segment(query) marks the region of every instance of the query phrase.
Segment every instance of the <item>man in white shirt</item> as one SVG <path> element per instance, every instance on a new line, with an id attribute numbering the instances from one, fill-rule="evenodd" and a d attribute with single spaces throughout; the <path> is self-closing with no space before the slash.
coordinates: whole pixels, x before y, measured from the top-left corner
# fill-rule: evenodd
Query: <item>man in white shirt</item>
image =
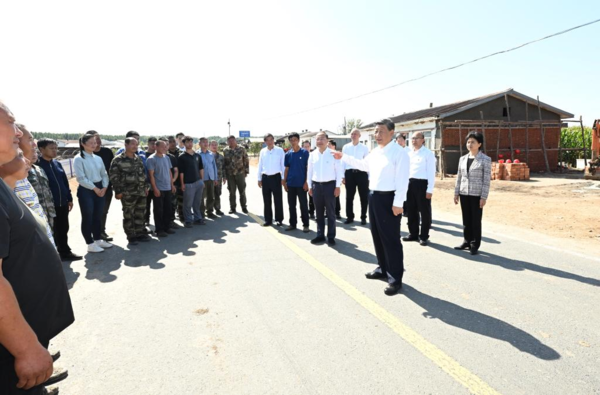
<path id="1" fill-rule="evenodd" d="M 263 138 L 266 145 L 260 152 L 258 167 L 258 185 L 262 190 L 264 206 L 264 221 L 263 226 L 270 226 L 273 222 L 272 200 L 274 200 L 275 210 L 275 221 L 277 226 L 281 226 L 284 218 L 282 195 L 283 176 L 285 172 L 284 162 L 285 154 L 283 149 L 274 145 L 274 135 L 268 134 Z"/>
<path id="2" fill-rule="evenodd" d="M 359 160 L 341 152 L 334 153 L 334 157 L 360 170 L 368 172 L 370 192 L 369 201 L 369 216 L 373 241 L 378 262 L 378 268 L 366 274 L 367 279 L 374 279 L 387 278 L 389 284 L 384 291 L 386 295 L 393 295 L 399 292 L 402 286 L 402 280 L 404 269 L 403 249 L 400 239 L 400 220 L 408 187 L 409 167 L 409 160 L 408 155 L 404 149 L 393 141 L 395 124 L 389 119 L 384 119 L 376 123 L 375 137 L 378 145 L 365 159 Z"/>
<path id="3" fill-rule="evenodd" d="M 436 162 L 434 154 L 424 144 L 424 136 L 422 132 L 416 132 L 411 139 L 413 149 L 409 152 L 410 166 L 409 184 L 406 203 L 406 210 L 408 214 L 408 221 L 409 235 L 403 238 L 404 241 L 419 241 L 421 246 L 427 246 L 432 221 L 431 206 L 431 200 L 435 182 Z M 419 234 L 419 223 L 421 223 L 421 230 Z"/>
<path id="4" fill-rule="evenodd" d="M 316 212 L 317 232 L 317 237 L 310 241 L 313 244 L 319 244 L 325 242 L 325 223 L 324 214 L 326 209 L 328 214 L 327 223 L 327 243 L 332 246 L 335 245 L 336 227 L 336 219 L 335 215 L 336 199 L 340 194 L 340 190 L 343 174 L 343 164 L 332 155 L 332 151 L 327 147 L 328 143 L 328 135 L 324 132 L 319 132 L 316 136 L 316 140 L 317 148 L 310 155 L 308 163 L 307 180 L 309 191 L 309 195 L 313 197 Z"/>
<path id="5" fill-rule="evenodd" d="M 369 188 L 368 173 L 360 170 L 350 165 L 344 165 L 345 171 L 344 182 L 346 189 L 346 218 L 345 224 L 351 224 L 354 220 L 354 198 L 358 187 L 361 206 L 361 224 L 365 226 L 367 213 Z M 350 135 L 352 142 L 345 145 L 342 149 L 343 154 L 353 157 L 360 160 L 364 159 L 369 153 L 368 148 L 363 144 L 359 142 L 360 136 L 360 130 L 354 129 Z"/>

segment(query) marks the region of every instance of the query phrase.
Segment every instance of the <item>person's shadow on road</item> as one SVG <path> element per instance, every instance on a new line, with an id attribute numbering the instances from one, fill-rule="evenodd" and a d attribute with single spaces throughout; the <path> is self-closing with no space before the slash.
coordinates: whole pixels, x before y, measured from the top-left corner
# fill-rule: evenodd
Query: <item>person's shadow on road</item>
<path id="1" fill-rule="evenodd" d="M 422 315 L 426 318 L 439 320 L 449 325 L 508 343 L 519 350 L 541 359 L 550 361 L 560 359 L 560 353 L 540 342 L 537 338 L 522 330 L 503 321 L 479 312 L 462 307 L 458 305 L 423 293 L 407 284 L 403 284 L 402 294 L 425 310 Z"/>
<path id="2" fill-rule="evenodd" d="M 458 238 L 462 241 L 464 236 L 463 231 L 463 227 L 456 224 L 444 221 L 434 220 L 433 219 L 431 229 L 436 231 L 446 233 L 450 235 Z M 482 239 L 483 242 L 493 244 L 501 244 L 501 242 L 495 239 L 483 236 Z M 449 226 L 454 227 L 461 230 L 454 230 L 441 227 L 442 226 Z"/>
<path id="3" fill-rule="evenodd" d="M 514 260 L 480 250 L 478 255 L 470 255 L 468 251 L 459 251 L 449 247 L 440 244 L 430 243 L 430 247 L 439 251 L 462 257 L 471 261 L 494 265 L 510 270 L 517 271 L 521 271 L 528 270 L 548 275 L 571 280 L 594 286 L 600 286 L 600 280 L 556 269 L 551 268 L 520 260 Z"/>

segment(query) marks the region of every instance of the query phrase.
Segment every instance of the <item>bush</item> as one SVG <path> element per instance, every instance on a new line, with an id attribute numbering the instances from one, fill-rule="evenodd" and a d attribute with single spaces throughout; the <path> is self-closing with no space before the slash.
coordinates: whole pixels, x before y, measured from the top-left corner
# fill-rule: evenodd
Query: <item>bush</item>
<path id="1" fill-rule="evenodd" d="M 582 138 L 581 127 L 577 126 L 573 126 L 568 128 L 564 128 L 561 130 L 560 145 L 563 149 L 568 148 L 583 148 L 584 146 Z M 572 166 L 576 166 L 576 159 L 583 159 L 584 155 L 583 151 L 567 151 L 562 153 L 562 160 L 563 162 Z M 587 159 L 591 159 L 591 143 L 592 129 L 589 127 L 584 127 L 585 143 L 586 153 Z"/>

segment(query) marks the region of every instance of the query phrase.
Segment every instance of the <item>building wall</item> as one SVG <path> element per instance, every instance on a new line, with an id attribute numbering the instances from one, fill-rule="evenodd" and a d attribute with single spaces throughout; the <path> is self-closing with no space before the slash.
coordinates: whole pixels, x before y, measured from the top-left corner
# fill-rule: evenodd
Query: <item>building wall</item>
<path id="1" fill-rule="evenodd" d="M 494 162 L 498 160 L 497 154 L 503 154 L 505 159 L 511 159 L 509 132 L 509 128 L 486 128 L 484 134 L 484 150 L 488 156 L 490 156 Z M 460 141 L 459 139 L 459 127 L 444 127 L 443 132 L 443 139 L 445 150 L 458 150 L 462 140 L 463 150 L 463 155 L 467 153 L 464 142 L 469 129 L 463 126 Z M 521 153 L 513 155 L 515 159 L 519 159 L 522 162 L 526 162 L 526 129 L 524 128 L 512 128 L 513 150 L 519 149 Z M 560 137 L 560 127 L 545 127 L 545 143 L 547 149 L 554 148 L 558 148 Z M 532 171 L 546 171 L 544 158 L 542 150 L 534 152 L 530 152 L 528 165 Z M 540 127 L 530 127 L 527 134 L 529 138 L 529 149 L 542 149 Z M 446 173 L 451 174 L 456 174 L 458 165 L 458 159 L 461 153 L 446 153 Z M 558 151 L 547 151 L 548 162 L 552 171 L 557 170 L 558 164 Z M 500 133 L 499 153 L 496 152 L 498 133 Z"/>
<path id="2" fill-rule="evenodd" d="M 508 121 L 508 117 L 503 115 L 503 111 L 506 106 L 504 97 L 502 97 L 480 105 L 462 112 L 443 119 L 443 122 L 452 122 L 456 120 L 481 120 L 480 110 L 482 111 L 485 120 L 500 120 Z M 508 96 L 508 100 L 510 109 L 511 121 L 526 121 L 526 105 L 528 108 L 528 117 L 529 121 L 535 120 L 539 120 L 539 113 L 536 105 L 529 104 L 515 97 Z M 560 115 L 546 110 L 542 108 L 542 120 L 551 121 L 560 121 Z"/>

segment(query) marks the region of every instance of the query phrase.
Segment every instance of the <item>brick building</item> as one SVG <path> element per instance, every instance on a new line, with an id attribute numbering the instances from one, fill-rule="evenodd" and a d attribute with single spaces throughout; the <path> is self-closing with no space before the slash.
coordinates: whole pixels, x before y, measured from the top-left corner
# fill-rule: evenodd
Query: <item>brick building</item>
<path id="1" fill-rule="evenodd" d="M 485 139 L 484 150 L 495 162 L 500 154 L 506 159 L 518 159 L 523 162 L 527 162 L 532 171 L 546 170 L 544 154 L 542 147 L 542 132 L 543 130 L 547 158 L 551 170 L 556 170 L 558 166 L 558 152 L 562 119 L 573 118 L 572 114 L 542 102 L 538 104 L 537 100 L 508 88 L 507 90 L 472 99 L 435 107 L 431 106 L 425 109 L 391 117 L 396 126 L 396 132 L 407 134 L 409 139 L 416 132 L 424 132 L 427 147 L 434 151 L 438 159 L 438 170 L 442 165 L 446 174 L 456 174 L 459 157 L 467 152 L 464 139 L 469 131 L 475 130 L 483 132 Z M 376 124 L 372 123 L 361 128 L 366 132 L 373 132 Z"/>

